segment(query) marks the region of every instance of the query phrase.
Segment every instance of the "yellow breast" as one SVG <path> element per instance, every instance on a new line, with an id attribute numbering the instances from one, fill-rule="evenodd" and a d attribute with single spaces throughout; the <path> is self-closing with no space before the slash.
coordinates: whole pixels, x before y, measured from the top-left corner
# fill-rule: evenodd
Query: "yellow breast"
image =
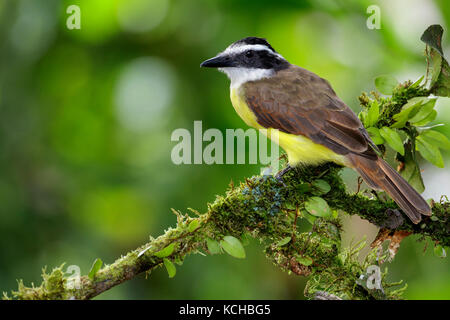
<path id="1" fill-rule="evenodd" d="M 280 145 L 286 152 L 288 156 L 290 165 L 294 166 L 300 164 L 300 163 L 314 165 L 329 161 L 335 162 L 344 166 L 345 158 L 341 155 L 339 155 L 322 145 L 315 143 L 307 137 L 300 135 L 296 135 L 282 132 L 277 129 L 269 128 L 264 133 L 272 140 Z M 230 95 L 233 107 L 246 124 L 257 129 L 264 129 L 257 121 L 257 117 L 249 107 L 246 102 L 242 87 L 231 88 Z"/>
<path id="2" fill-rule="evenodd" d="M 264 128 L 257 123 L 257 119 L 255 115 L 248 106 L 245 100 L 244 92 L 242 87 L 235 88 L 231 87 L 230 90 L 230 97 L 234 108 L 237 113 L 244 121 L 248 125 L 257 129 Z"/>

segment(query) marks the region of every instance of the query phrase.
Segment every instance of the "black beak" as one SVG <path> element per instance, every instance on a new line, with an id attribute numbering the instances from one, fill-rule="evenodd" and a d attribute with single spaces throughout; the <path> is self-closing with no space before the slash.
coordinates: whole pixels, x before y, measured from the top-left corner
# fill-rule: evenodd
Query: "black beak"
<path id="1" fill-rule="evenodd" d="M 200 67 L 217 68 L 231 67 L 235 66 L 232 60 L 229 56 L 222 56 L 220 55 L 213 58 L 209 59 L 205 61 L 200 64 Z"/>

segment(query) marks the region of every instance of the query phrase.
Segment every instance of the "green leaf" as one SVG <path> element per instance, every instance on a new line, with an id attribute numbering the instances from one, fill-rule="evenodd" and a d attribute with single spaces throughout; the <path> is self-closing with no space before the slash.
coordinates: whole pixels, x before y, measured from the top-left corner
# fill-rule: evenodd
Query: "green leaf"
<path id="1" fill-rule="evenodd" d="M 311 214 L 318 217 L 327 217 L 332 215 L 331 209 L 330 208 L 327 203 L 323 198 L 319 197 L 310 197 L 305 203 L 305 209 Z"/>
<path id="2" fill-rule="evenodd" d="M 414 88 L 419 87 L 421 83 L 424 78 L 423 74 L 422 76 L 411 85 L 410 88 Z"/>
<path id="3" fill-rule="evenodd" d="M 410 185 L 414 187 L 417 192 L 422 193 L 425 189 L 425 188 L 421 174 L 420 169 L 414 160 L 413 161 L 412 155 L 410 151 L 408 151 L 405 155 L 404 165 L 402 171 L 401 169 L 400 173 Z"/>
<path id="4" fill-rule="evenodd" d="M 102 260 L 99 258 L 97 258 L 94 262 L 89 272 L 88 277 L 92 280 L 94 280 L 95 276 L 97 273 L 101 268 L 103 264 Z"/>
<path id="5" fill-rule="evenodd" d="M 222 251 L 221 250 L 219 243 L 217 241 L 213 239 L 208 238 L 206 239 L 208 251 L 212 254 L 218 254 Z"/>
<path id="6" fill-rule="evenodd" d="M 370 136 L 372 140 L 376 145 L 380 145 L 384 143 L 385 141 L 381 135 L 378 128 L 374 127 L 370 127 L 366 129 Z"/>
<path id="7" fill-rule="evenodd" d="M 163 262 L 165 267 L 167 271 L 169 278 L 173 278 L 176 274 L 176 268 L 174 264 L 169 259 L 165 258 L 164 257 Z"/>
<path id="8" fill-rule="evenodd" d="M 434 248 L 434 254 L 438 257 L 442 258 L 446 258 L 446 251 L 444 247 L 440 245 L 436 245 Z"/>
<path id="9" fill-rule="evenodd" d="M 313 260 L 309 257 L 297 255 L 296 257 L 296 261 L 305 266 L 310 266 L 313 262 Z"/>
<path id="10" fill-rule="evenodd" d="M 166 247 L 159 251 L 154 254 L 154 256 L 161 258 L 167 257 L 173 253 L 175 247 L 175 243 L 171 243 Z"/>
<path id="11" fill-rule="evenodd" d="M 422 139 L 420 135 L 419 135 L 416 140 L 416 148 L 422 156 L 424 158 L 431 163 L 440 168 L 444 168 L 444 164 L 442 156 L 439 150 L 439 148 L 423 139 Z"/>
<path id="12" fill-rule="evenodd" d="M 432 215 L 430 218 L 430 220 L 435 221 L 433 222 L 439 221 L 439 219 L 436 215 Z M 428 200 L 434 200 L 432 199 L 427 199 L 427 202 L 430 206 L 431 208 L 432 204 L 431 201 Z"/>
<path id="13" fill-rule="evenodd" d="M 439 25 L 433 25 L 428 27 L 422 35 L 421 40 L 429 46 L 427 52 L 427 56 L 429 63 L 429 70 L 428 70 L 431 75 L 431 81 L 430 85 L 433 86 L 439 78 L 442 68 L 443 56 L 443 52 L 442 48 L 441 43 L 443 32 L 443 28 Z"/>
<path id="14" fill-rule="evenodd" d="M 225 236 L 221 242 L 220 243 L 221 247 L 230 255 L 236 258 L 240 258 L 241 259 L 245 258 L 246 254 L 245 255 L 245 250 L 241 242 L 236 238 L 232 236 Z"/>
<path id="15" fill-rule="evenodd" d="M 400 112 L 394 115 L 393 116 L 393 120 L 397 121 L 390 127 L 395 128 L 401 128 L 405 126 L 409 119 L 416 115 L 417 113 L 420 109 L 422 105 L 428 102 L 428 98 L 426 97 L 416 97 L 409 99 L 407 103 L 403 106 Z"/>
<path id="16" fill-rule="evenodd" d="M 428 27 L 421 37 L 422 41 L 427 44 L 427 59 L 429 62 L 429 66 L 428 73 L 431 73 L 430 92 L 438 96 L 443 96 L 450 97 L 450 67 L 444 56 L 441 44 L 443 33 L 443 28 L 439 25 L 433 25 Z"/>
<path id="17" fill-rule="evenodd" d="M 397 132 L 397 131 L 388 127 L 381 127 L 380 132 L 381 136 L 385 139 L 389 146 L 402 155 L 404 155 L 404 148 L 402 140 L 400 136 Z"/>
<path id="18" fill-rule="evenodd" d="M 427 103 L 423 103 L 418 111 L 414 116 L 409 119 L 409 122 L 413 124 L 422 121 L 429 116 L 429 114 L 433 111 L 436 101 L 436 99 L 428 99 Z"/>
<path id="19" fill-rule="evenodd" d="M 443 29 L 442 26 L 435 24 L 437 25 L 432 25 L 427 28 L 422 35 L 420 39 L 422 41 L 432 48 L 436 50 L 440 53 L 441 56 L 443 56 L 443 52 L 441 44 L 442 37 L 443 33 Z"/>
<path id="20" fill-rule="evenodd" d="M 200 223 L 196 218 L 195 220 L 193 220 L 189 223 L 188 230 L 189 232 L 193 232 L 194 231 L 199 227 Z"/>
<path id="21" fill-rule="evenodd" d="M 303 218 L 304 218 L 310 223 L 313 225 L 314 225 L 314 223 L 317 218 L 317 217 L 312 215 L 305 210 L 301 210 L 301 214 Z"/>
<path id="22" fill-rule="evenodd" d="M 322 195 L 327 193 L 331 190 L 331 186 L 325 180 L 320 179 L 313 181 L 312 184 L 311 184 L 315 192 L 314 193 L 318 195 Z"/>
<path id="23" fill-rule="evenodd" d="M 375 85 L 378 91 L 383 94 L 386 95 L 391 95 L 393 92 L 394 88 L 398 85 L 398 81 L 392 76 L 388 75 L 383 75 L 376 78 L 375 79 Z"/>
<path id="24" fill-rule="evenodd" d="M 429 123 L 430 122 L 435 120 L 437 116 L 437 111 L 435 110 L 433 110 L 422 120 L 414 123 L 414 125 L 418 127 L 423 126 Z"/>
<path id="25" fill-rule="evenodd" d="M 372 102 L 367 114 L 367 117 L 365 117 L 365 121 L 364 123 L 365 127 L 371 127 L 375 125 L 378 121 L 379 117 L 379 105 L 377 101 L 374 101 Z"/>
<path id="26" fill-rule="evenodd" d="M 282 239 L 277 242 L 276 245 L 277 247 L 281 247 L 285 245 L 291 241 L 291 237 L 286 237 Z"/>
<path id="27" fill-rule="evenodd" d="M 427 141 L 429 143 L 442 149 L 449 150 L 450 150 L 450 142 L 448 138 L 443 134 L 437 131 L 431 130 L 427 130 L 422 132 L 419 136 L 423 140 Z"/>

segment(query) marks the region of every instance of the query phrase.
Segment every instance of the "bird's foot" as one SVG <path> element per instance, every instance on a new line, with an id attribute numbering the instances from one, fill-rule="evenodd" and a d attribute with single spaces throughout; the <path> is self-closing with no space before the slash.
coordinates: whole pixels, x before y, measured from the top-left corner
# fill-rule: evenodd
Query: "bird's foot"
<path id="1" fill-rule="evenodd" d="M 283 169 L 278 172 L 275 176 L 275 177 L 283 186 L 287 186 L 286 185 L 283 180 L 283 176 L 293 168 L 288 164 L 287 165 L 284 169 Z"/>

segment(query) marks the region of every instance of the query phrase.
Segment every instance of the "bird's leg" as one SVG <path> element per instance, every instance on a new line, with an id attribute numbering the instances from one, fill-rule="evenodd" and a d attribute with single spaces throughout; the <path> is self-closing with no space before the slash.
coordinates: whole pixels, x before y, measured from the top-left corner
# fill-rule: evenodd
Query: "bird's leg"
<path id="1" fill-rule="evenodd" d="M 292 169 L 292 168 L 288 163 L 287 166 L 283 169 L 278 172 L 275 177 L 275 178 L 285 186 L 283 179 L 283 177 L 286 173 Z"/>

